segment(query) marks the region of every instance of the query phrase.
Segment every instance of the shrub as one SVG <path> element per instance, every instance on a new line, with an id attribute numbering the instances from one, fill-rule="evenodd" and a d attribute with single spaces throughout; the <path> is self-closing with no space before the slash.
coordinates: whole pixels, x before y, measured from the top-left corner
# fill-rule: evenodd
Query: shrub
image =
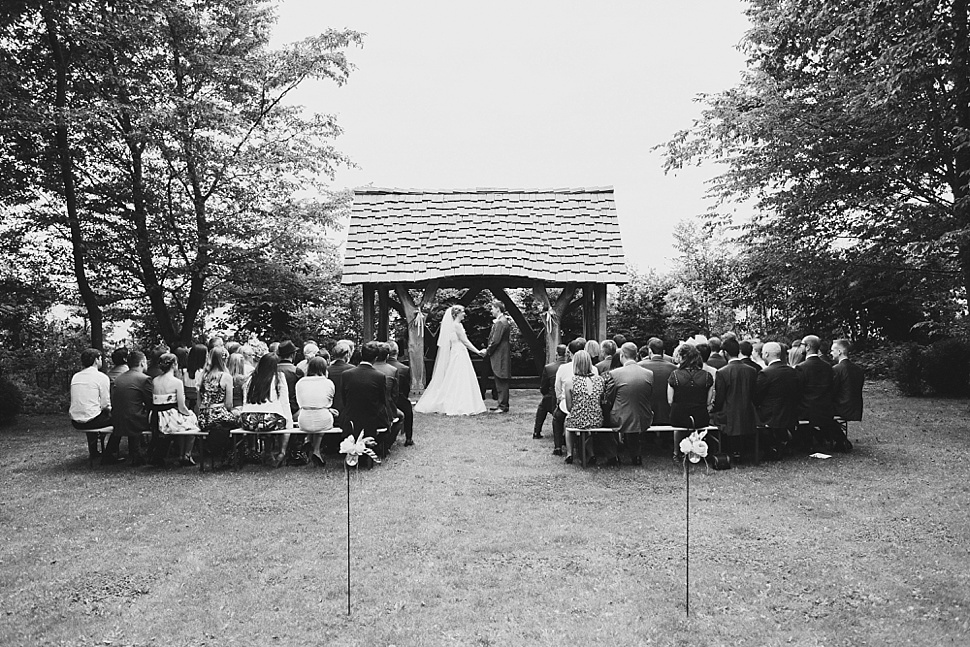
<path id="1" fill-rule="evenodd" d="M 932 343 L 923 353 L 922 372 L 923 381 L 931 387 L 935 393 L 945 396 L 962 396 L 968 392 L 970 385 L 970 345 L 959 339 L 951 338 Z"/>
<path id="2" fill-rule="evenodd" d="M 922 378 L 922 350 L 917 344 L 907 344 L 893 362 L 892 377 L 897 387 L 903 395 L 913 397 L 923 395 L 925 390 Z"/>
<path id="3" fill-rule="evenodd" d="M 0 376 L 0 425 L 5 425 L 13 422 L 17 415 L 20 414 L 23 408 L 24 399 L 20 388 L 6 377 Z"/>

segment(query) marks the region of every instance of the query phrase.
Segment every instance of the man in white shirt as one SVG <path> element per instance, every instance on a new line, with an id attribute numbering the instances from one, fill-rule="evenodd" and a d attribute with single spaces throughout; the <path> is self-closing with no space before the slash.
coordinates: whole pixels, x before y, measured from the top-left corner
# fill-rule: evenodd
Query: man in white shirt
<path id="1" fill-rule="evenodd" d="M 69 412 L 73 427 L 80 430 L 97 429 L 111 426 L 110 393 L 110 379 L 100 371 L 102 364 L 101 352 L 96 349 L 88 348 L 81 353 L 82 370 L 74 374 L 71 381 L 71 402 Z M 101 456 L 98 447 L 98 433 L 87 433 L 89 451 L 92 459 Z"/>
<path id="2" fill-rule="evenodd" d="M 557 401 L 557 406 L 553 415 L 554 455 L 562 456 L 565 443 L 565 422 L 568 412 L 565 401 L 565 385 L 572 382 L 573 374 L 573 368 L 572 359 L 575 353 L 585 349 L 587 340 L 581 337 L 572 341 L 568 344 L 564 363 L 558 369 L 554 383 L 554 388 Z"/>

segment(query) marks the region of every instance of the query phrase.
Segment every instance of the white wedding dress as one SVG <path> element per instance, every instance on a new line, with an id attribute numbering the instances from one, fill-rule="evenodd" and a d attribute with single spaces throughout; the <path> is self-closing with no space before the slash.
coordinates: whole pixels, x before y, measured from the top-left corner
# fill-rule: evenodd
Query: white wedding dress
<path id="1" fill-rule="evenodd" d="M 438 340 L 438 351 L 431 381 L 413 410 L 420 413 L 443 413 L 447 415 L 476 415 L 486 411 L 478 380 L 469 355 L 469 350 L 474 350 L 474 346 L 468 341 L 462 323 L 453 321 L 452 308 L 448 308 L 444 314 Z"/>

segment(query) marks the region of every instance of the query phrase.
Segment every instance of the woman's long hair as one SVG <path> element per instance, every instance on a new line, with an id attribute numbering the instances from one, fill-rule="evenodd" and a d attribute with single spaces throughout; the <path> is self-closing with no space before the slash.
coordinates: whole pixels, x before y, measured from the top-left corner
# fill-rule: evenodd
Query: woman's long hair
<path id="1" fill-rule="evenodd" d="M 260 359 L 250 378 L 246 401 L 250 403 L 259 404 L 269 401 L 271 389 L 274 379 L 276 380 L 277 394 L 281 395 L 280 387 L 282 379 L 278 371 L 279 358 L 273 353 L 266 353 Z"/>
<path id="2" fill-rule="evenodd" d="M 225 360 L 226 353 L 224 347 L 215 347 L 208 353 L 208 359 L 202 373 L 202 382 L 207 381 L 209 374 L 219 374 L 227 372 Z"/>
<path id="3" fill-rule="evenodd" d="M 245 357 L 239 352 L 230 354 L 227 364 L 227 367 L 230 374 L 234 376 L 241 375 L 245 375 Z"/>
<path id="4" fill-rule="evenodd" d="M 189 378 L 195 379 L 197 372 L 206 366 L 207 358 L 209 352 L 207 346 L 203 344 L 195 344 L 188 353 L 187 364 L 187 370 Z"/>

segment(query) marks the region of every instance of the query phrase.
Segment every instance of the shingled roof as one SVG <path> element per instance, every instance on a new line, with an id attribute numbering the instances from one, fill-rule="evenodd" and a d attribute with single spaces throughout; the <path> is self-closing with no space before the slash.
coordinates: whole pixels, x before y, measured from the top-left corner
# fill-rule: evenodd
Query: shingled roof
<path id="1" fill-rule="evenodd" d="M 447 191 L 370 188 L 356 189 L 346 246 L 342 283 L 347 284 L 370 283 L 420 283 L 439 278 L 443 285 L 460 284 L 462 279 L 498 278 L 510 286 L 526 281 L 541 280 L 548 284 L 628 282 L 612 187 L 561 189 L 483 189 Z"/>

